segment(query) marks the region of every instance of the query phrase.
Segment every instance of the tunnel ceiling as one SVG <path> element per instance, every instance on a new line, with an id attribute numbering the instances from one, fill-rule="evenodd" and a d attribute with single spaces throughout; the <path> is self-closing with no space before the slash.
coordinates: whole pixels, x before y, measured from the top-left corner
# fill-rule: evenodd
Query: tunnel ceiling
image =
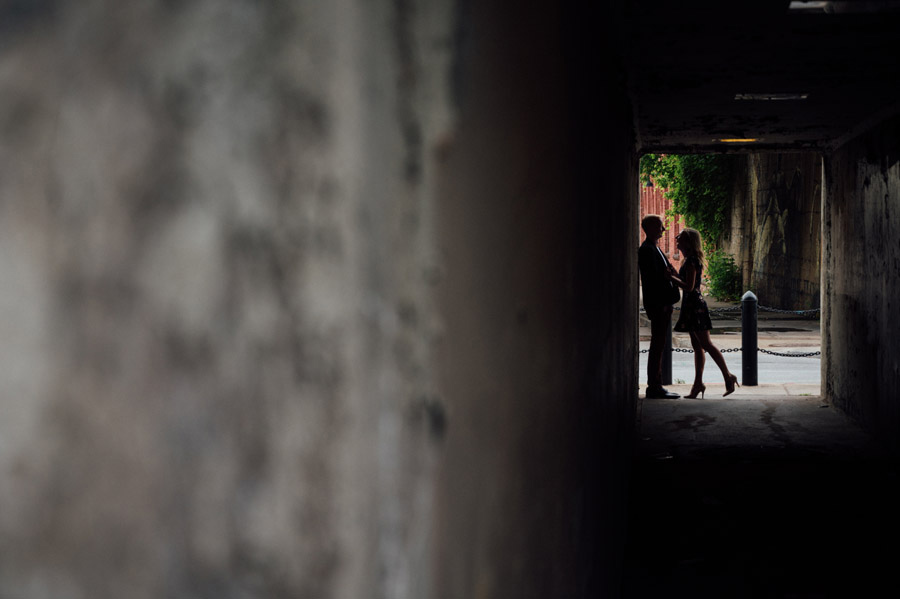
<path id="1" fill-rule="evenodd" d="M 898 110 L 900 96 L 900 1 L 881 1 L 794 3 L 781 0 L 741 0 L 701 1 L 641 0 L 628 3 L 624 42 L 627 77 L 640 150 L 680 152 L 782 149 L 828 150 Z M 713 140 L 757 138 L 757 142 L 726 143 Z"/>

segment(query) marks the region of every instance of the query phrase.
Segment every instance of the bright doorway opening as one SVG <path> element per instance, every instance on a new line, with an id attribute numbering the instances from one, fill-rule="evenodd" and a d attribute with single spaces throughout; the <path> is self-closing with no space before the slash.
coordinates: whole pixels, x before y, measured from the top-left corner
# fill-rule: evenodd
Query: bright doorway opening
<path id="1" fill-rule="evenodd" d="M 702 291 L 710 311 L 713 343 L 722 351 L 730 370 L 741 378 L 743 370 L 741 297 L 750 290 L 758 300 L 757 343 L 757 387 L 745 389 L 743 394 L 819 396 L 821 391 L 821 322 L 822 158 L 815 152 L 686 155 L 646 155 L 641 159 L 640 214 L 661 214 L 668 228 L 658 245 L 677 270 L 682 260 L 675 243 L 675 236 L 687 225 L 700 231 L 704 239 L 705 261 Z M 675 331 L 672 336 L 671 383 L 677 392 L 689 390 L 694 377 L 694 362 L 689 335 Z M 644 381 L 650 336 L 649 320 L 641 313 L 639 379 Z M 716 365 L 707 359 L 705 380 L 720 382 Z M 672 323 L 678 318 L 680 304 L 676 304 Z"/>

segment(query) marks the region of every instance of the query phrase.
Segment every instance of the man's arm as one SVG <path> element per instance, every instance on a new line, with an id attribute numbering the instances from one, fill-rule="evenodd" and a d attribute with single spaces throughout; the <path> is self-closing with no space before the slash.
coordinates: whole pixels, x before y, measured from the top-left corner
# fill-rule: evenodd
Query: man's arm
<path id="1" fill-rule="evenodd" d="M 658 277 L 664 279 L 666 278 L 664 265 L 656 246 L 644 244 L 639 247 L 639 269 L 644 276 Z"/>
<path id="2" fill-rule="evenodd" d="M 683 289 L 688 290 L 692 290 L 695 285 L 697 273 L 697 269 L 692 264 L 688 263 L 684 268 L 684 279 L 682 279 L 671 271 L 668 276 L 668 279 Z"/>
<path id="3" fill-rule="evenodd" d="M 643 244 L 639 247 L 638 256 L 638 263 L 640 272 L 645 276 L 650 273 L 648 271 L 649 264 L 647 260 L 647 251 L 648 247 Z"/>

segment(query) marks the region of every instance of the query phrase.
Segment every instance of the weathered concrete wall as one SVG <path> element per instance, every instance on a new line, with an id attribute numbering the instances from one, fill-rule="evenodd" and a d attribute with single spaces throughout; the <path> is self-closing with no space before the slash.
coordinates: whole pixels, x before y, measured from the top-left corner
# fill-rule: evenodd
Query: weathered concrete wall
<path id="1" fill-rule="evenodd" d="M 441 322 L 432 300 L 436 261 L 433 221 L 434 186 L 430 156 L 451 127 L 449 79 L 454 22 L 452 2 L 250 2 L 227 0 L 168 2 L 98 0 L 77 2 L 2 3 L 0 61 L 0 263 L 4 333 L 0 363 L 0 596 L 25 598 L 294 597 L 423 597 L 428 579 L 433 454 L 442 430 L 431 351 Z"/>
<path id="2" fill-rule="evenodd" d="M 821 157 L 816 153 L 752 153 L 739 157 L 732 213 L 732 234 L 726 240 L 725 248 L 742 267 L 744 287 L 756 293 L 762 305 L 796 310 L 820 307 L 821 211 Z"/>
<path id="3" fill-rule="evenodd" d="M 751 201 L 750 190 L 750 178 L 748 166 L 748 155 L 742 154 L 734 156 L 735 164 L 735 177 L 730 214 L 731 220 L 730 226 L 721 241 L 721 248 L 733 257 L 736 264 L 740 267 L 742 275 L 742 290 L 750 289 L 751 278 L 753 267 L 753 244 L 755 236 L 755 203 Z"/>
<path id="4" fill-rule="evenodd" d="M 630 116 L 597 19 L 548 3 L 363 0 L 246 2 L 241 0 L 0 2 L 0 263 L 3 342 L 0 363 L 0 596 L 26 599 L 365 597 L 539 597 L 612 595 L 621 555 L 625 486 L 636 390 L 637 208 Z"/>
<path id="5" fill-rule="evenodd" d="M 825 160 L 824 264 L 826 269 L 823 298 L 823 393 L 828 400 L 864 424 L 895 450 L 900 450 L 900 444 L 896 432 L 900 427 L 900 402 L 896 391 L 900 386 L 900 299 L 900 149 L 900 120 L 894 119 L 841 147 Z"/>
<path id="6" fill-rule="evenodd" d="M 753 268 L 750 286 L 758 296 L 761 304 L 788 309 L 806 309 L 820 307 L 821 193 L 821 157 L 815 153 L 771 153 L 748 155 L 751 201 L 756 205 L 753 250 Z"/>

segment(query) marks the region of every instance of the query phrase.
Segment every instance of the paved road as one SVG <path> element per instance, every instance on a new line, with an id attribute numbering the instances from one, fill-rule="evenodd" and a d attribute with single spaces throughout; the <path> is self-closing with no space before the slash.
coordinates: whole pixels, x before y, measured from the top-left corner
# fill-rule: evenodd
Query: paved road
<path id="1" fill-rule="evenodd" d="M 821 362 L 820 357 L 787 358 L 758 353 L 758 380 L 759 384 L 776 383 L 790 383 L 821 384 Z M 673 382 L 692 383 L 694 376 L 693 353 L 673 352 L 672 368 Z M 739 381 L 742 380 L 742 352 L 723 353 L 730 370 L 738 376 Z M 720 382 L 721 376 L 715 363 L 707 356 L 704 377 L 705 381 Z M 776 350 L 781 353 L 804 352 L 816 351 L 816 348 L 804 347 L 780 347 Z M 642 381 L 646 370 L 647 353 L 641 353 L 639 376 Z M 649 344 L 641 343 L 642 349 Z"/>
<path id="2" fill-rule="evenodd" d="M 766 313 L 760 315 L 758 342 L 760 347 L 781 353 L 808 353 L 820 350 L 821 335 L 818 321 L 792 318 L 776 314 Z M 760 352 L 758 356 L 758 384 L 821 384 L 821 356 L 797 358 L 774 356 Z M 721 349 L 741 347 L 740 319 L 719 319 L 713 318 L 713 343 Z M 673 352 L 673 383 L 684 382 L 690 384 L 694 379 L 693 353 Z M 730 369 L 742 381 L 742 352 L 728 352 L 723 354 Z M 707 356 L 704 379 L 708 382 L 721 382 L 721 377 L 714 362 Z M 685 333 L 673 333 L 673 343 L 676 348 L 690 348 L 690 341 Z M 640 347 L 643 351 L 649 347 L 649 328 L 642 325 Z M 642 382 L 645 378 L 647 353 L 641 353 L 639 376 Z"/>
<path id="3" fill-rule="evenodd" d="M 760 384 L 771 383 L 798 383 L 821 384 L 822 362 L 818 356 L 814 358 L 786 358 L 760 353 L 757 360 L 757 378 Z M 673 352 L 672 357 L 672 381 L 689 383 L 694 380 L 694 353 Z M 740 352 L 723 353 L 729 370 L 738 376 L 738 380 L 742 379 L 743 367 Z M 718 381 L 721 377 L 717 365 L 707 355 L 703 381 Z M 784 353 L 816 351 L 812 347 L 779 347 L 777 351 Z M 647 354 L 643 353 L 640 360 L 640 377 L 642 381 L 647 370 Z"/>

